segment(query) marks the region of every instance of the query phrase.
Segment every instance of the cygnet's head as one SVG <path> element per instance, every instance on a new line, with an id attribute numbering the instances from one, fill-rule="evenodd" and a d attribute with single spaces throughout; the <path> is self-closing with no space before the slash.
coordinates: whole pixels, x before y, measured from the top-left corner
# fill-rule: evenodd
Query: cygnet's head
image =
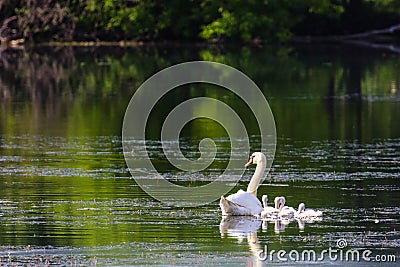
<path id="1" fill-rule="evenodd" d="M 262 202 L 266 203 L 268 200 L 268 199 L 267 195 L 263 195 L 262 198 Z"/>
<path id="2" fill-rule="evenodd" d="M 283 206 L 286 204 L 286 198 L 283 196 L 279 197 L 281 198 L 282 207 Z"/>
<path id="3" fill-rule="evenodd" d="M 302 212 L 305 211 L 305 204 L 304 203 L 300 203 L 298 208 L 298 212 Z"/>
<path id="4" fill-rule="evenodd" d="M 268 199 L 267 195 L 263 195 L 262 198 L 263 207 L 266 208 L 268 205 L 267 201 L 268 203 Z"/>
<path id="5" fill-rule="evenodd" d="M 275 207 L 276 209 L 280 209 L 282 201 L 281 197 L 275 197 L 274 201 Z"/>
<path id="6" fill-rule="evenodd" d="M 260 152 L 254 152 L 250 157 L 249 161 L 246 163 L 245 167 L 247 167 L 253 164 L 259 164 L 260 162 L 264 162 L 265 164 L 266 159 L 264 154 Z"/>

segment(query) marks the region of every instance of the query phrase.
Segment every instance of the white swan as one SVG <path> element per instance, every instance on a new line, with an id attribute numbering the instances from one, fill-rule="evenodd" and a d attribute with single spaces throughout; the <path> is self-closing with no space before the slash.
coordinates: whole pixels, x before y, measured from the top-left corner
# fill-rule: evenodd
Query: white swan
<path id="1" fill-rule="evenodd" d="M 274 201 L 275 205 L 275 207 L 270 206 L 269 207 L 267 203 L 268 199 L 267 195 L 263 195 L 262 198 L 263 206 L 264 208 L 262 212 L 261 213 L 261 218 L 268 218 L 273 217 L 271 218 L 277 217 L 280 211 L 281 201 L 283 200 L 279 197 L 276 197 Z"/>
<path id="2" fill-rule="evenodd" d="M 281 198 L 281 202 L 280 211 L 278 215 L 278 217 L 283 218 L 293 218 L 294 215 L 296 211 L 293 207 L 285 206 L 286 200 L 283 196 L 279 198 Z"/>
<path id="3" fill-rule="evenodd" d="M 260 152 L 254 152 L 250 157 L 250 161 L 244 166 L 247 167 L 253 164 L 257 164 L 256 169 L 250 181 L 246 191 L 240 190 L 236 193 L 228 196 L 228 197 L 221 196 L 220 202 L 220 206 L 222 211 L 222 216 L 231 215 L 244 215 L 258 216 L 263 210 L 261 203 L 257 197 L 257 189 L 259 185 L 260 181 L 263 176 L 266 166 L 266 158 L 264 154 Z"/>
<path id="4" fill-rule="evenodd" d="M 295 212 L 294 217 L 298 219 L 310 219 L 320 217 L 322 217 L 322 211 L 310 209 L 305 209 L 305 205 L 304 203 L 300 203 L 297 211 Z"/>

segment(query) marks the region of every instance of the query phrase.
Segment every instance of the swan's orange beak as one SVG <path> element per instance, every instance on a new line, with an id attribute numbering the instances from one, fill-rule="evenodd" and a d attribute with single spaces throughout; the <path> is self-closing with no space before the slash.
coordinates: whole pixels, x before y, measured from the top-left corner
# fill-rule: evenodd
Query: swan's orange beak
<path id="1" fill-rule="evenodd" d="M 248 167 L 253 164 L 253 157 L 250 157 L 249 161 L 245 164 L 245 167 Z"/>

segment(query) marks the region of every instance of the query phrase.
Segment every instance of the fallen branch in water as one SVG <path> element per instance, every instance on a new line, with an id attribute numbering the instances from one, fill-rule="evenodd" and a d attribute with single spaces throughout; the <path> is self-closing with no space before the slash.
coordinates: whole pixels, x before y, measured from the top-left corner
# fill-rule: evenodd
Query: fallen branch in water
<path id="1" fill-rule="evenodd" d="M 400 54 L 400 46 L 392 44 L 387 44 L 370 42 L 365 38 L 368 37 L 382 34 L 393 33 L 400 30 L 400 24 L 397 24 L 385 29 L 373 30 L 361 33 L 344 35 L 324 36 L 306 36 L 294 37 L 291 41 L 298 42 L 337 42 L 357 45 L 376 49 L 380 49 L 387 50 Z"/>
<path id="2" fill-rule="evenodd" d="M 371 43 L 366 41 L 356 40 L 343 40 L 343 42 L 359 46 L 363 46 L 369 48 L 384 50 L 387 50 L 395 53 L 400 54 L 400 47 L 392 44 L 383 44 Z"/>
<path id="3" fill-rule="evenodd" d="M 362 33 L 345 35 L 340 36 L 336 36 L 336 38 L 343 39 L 353 39 L 364 38 L 370 36 L 384 34 L 388 33 L 392 33 L 400 30 L 400 24 L 398 24 L 388 28 L 377 30 L 373 30 Z"/>
<path id="4" fill-rule="evenodd" d="M 360 39 L 371 36 L 389 33 L 393 33 L 396 31 L 400 31 L 400 24 L 398 24 L 388 28 L 376 30 L 373 30 L 361 33 L 352 34 L 344 35 L 322 36 L 298 36 L 293 38 L 292 41 L 298 41 L 302 42 L 307 41 L 305 42 L 316 41 L 344 41 L 349 40 Z"/>

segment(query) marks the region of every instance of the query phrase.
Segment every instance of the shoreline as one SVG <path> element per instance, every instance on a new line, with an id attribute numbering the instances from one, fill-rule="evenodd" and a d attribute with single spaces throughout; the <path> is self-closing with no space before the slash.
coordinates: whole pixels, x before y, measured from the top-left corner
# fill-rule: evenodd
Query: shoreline
<path id="1" fill-rule="evenodd" d="M 351 45 L 364 47 L 379 50 L 386 50 L 400 55 L 400 38 L 396 36 L 379 35 L 374 38 L 354 38 L 356 39 L 339 38 L 336 36 L 295 36 L 286 42 L 276 43 L 264 43 L 258 40 L 253 42 L 242 43 L 238 42 L 232 42 L 188 41 L 173 41 L 169 40 L 151 41 L 124 40 L 120 41 L 58 41 L 40 42 L 36 43 L 32 42 L 25 42 L 21 39 L 1 43 L 0 49 L 4 48 L 23 49 L 31 47 L 108 47 L 131 48 L 169 47 L 174 47 L 178 48 L 185 47 L 206 48 L 247 47 L 253 48 L 274 47 L 279 47 L 296 44 L 305 44 L 310 45 L 314 44 L 318 45 L 322 44 L 343 45 Z"/>

